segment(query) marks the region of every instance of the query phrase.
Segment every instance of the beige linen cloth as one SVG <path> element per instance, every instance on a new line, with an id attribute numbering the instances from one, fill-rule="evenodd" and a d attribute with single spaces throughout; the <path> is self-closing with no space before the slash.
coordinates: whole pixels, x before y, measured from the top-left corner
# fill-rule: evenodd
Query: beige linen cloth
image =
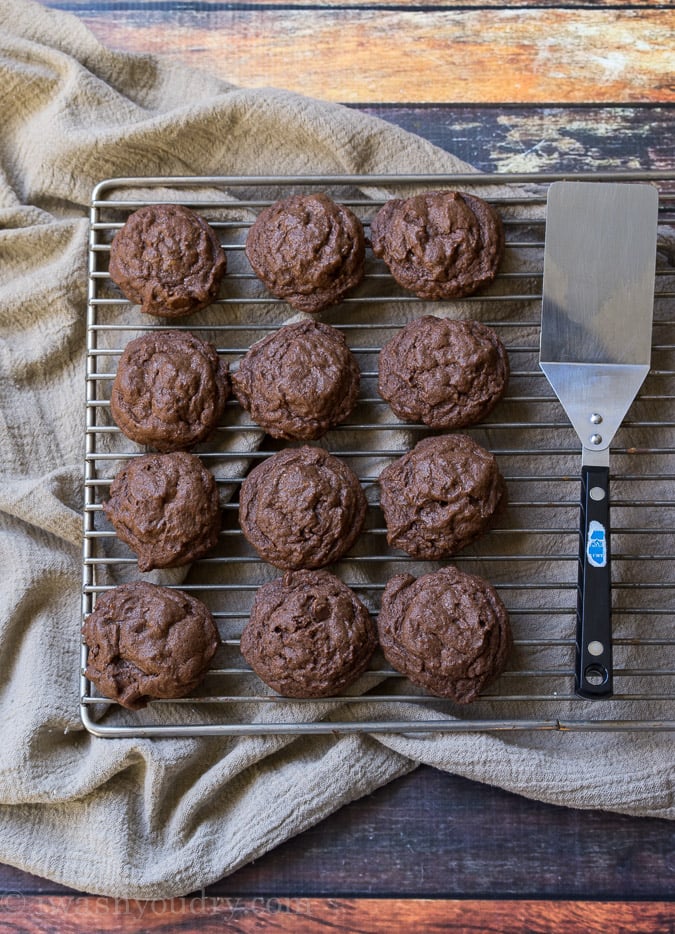
<path id="1" fill-rule="evenodd" d="M 354 799 L 424 763 L 550 802 L 670 818 L 674 817 L 672 734 L 533 733 L 221 738 L 161 740 L 94 738 L 81 728 L 78 715 L 87 207 L 95 182 L 117 176 L 334 173 L 447 172 L 467 169 L 454 158 L 420 139 L 354 111 L 277 91 L 237 89 L 213 77 L 148 57 L 120 54 L 103 48 L 79 21 L 26 0 L 5 0 L 0 6 L 0 406 L 2 479 L 0 486 L 2 573 L 0 627 L 0 860 L 86 891 L 124 897 L 169 897 L 200 888 L 256 857 Z"/>

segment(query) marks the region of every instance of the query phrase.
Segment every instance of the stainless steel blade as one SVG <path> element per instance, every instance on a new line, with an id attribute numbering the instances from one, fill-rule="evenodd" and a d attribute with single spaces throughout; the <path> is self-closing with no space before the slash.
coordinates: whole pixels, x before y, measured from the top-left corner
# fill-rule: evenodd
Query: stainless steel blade
<path id="1" fill-rule="evenodd" d="M 657 190 L 647 185 L 560 182 L 549 188 L 546 228 L 540 356 L 540 364 L 581 440 L 582 452 L 575 683 L 576 693 L 589 698 L 608 698 L 613 692 L 609 458 L 609 446 L 650 367 L 658 205 Z"/>
<path id="2" fill-rule="evenodd" d="M 647 184 L 559 182 L 550 186 L 548 198 L 540 354 L 540 364 L 582 442 L 585 463 L 607 462 L 609 446 L 650 367 L 658 201 L 657 189 Z"/>

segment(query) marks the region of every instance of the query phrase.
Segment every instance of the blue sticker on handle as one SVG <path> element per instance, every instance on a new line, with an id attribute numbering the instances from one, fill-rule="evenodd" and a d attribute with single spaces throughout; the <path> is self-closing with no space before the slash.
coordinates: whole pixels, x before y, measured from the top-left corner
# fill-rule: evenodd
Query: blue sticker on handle
<path id="1" fill-rule="evenodd" d="M 605 567 L 607 563 L 607 539 L 605 527 L 599 521 L 593 520 L 589 523 L 587 546 L 587 558 L 590 565 L 597 568 Z"/>

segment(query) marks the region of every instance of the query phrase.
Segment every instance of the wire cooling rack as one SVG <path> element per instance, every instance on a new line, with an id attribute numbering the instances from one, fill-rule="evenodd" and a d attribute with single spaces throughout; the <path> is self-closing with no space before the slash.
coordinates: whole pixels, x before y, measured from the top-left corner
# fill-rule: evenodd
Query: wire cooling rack
<path id="1" fill-rule="evenodd" d="M 92 199 L 88 278 L 83 599 L 83 617 L 93 610 L 97 595 L 123 581 L 144 578 L 189 591 L 210 606 L 222 639 L 211 670 L 194 696 L 180 701 L 159 701 L 132 713 L 99 696 L 85 676 L 86 646 L 81 649 L 81 717 L 87 729 L 99 736 L 166 736 L 282 733 L 537 730 L 674 730 L 675 648 L 675 457 L 673 409 L 675 382 L 674 305 L 675 173 L 574 174 L 575 180 L 647 181 L 660 192 L 660 228 L 651 371 L 611 448 L 615 694 L 610 700 L 587 702 L 573 693 L 578 540 L 580 444 L 538 366 L 538 352 L 546 194 L 557 175 L 525 175 L 136 178 L 106 180 L 97 186 Z M 116 537 L 100 510 L 113 476 L 127 460 L 145 452 L 119 432 L 109 413 L 110 389 L 121 350 L 138 333 L 169 328 L 192 331 L 212 341 L 233 366 L 252 343 L 292 318 L 292 309 L 268 295 L 246 262 L 243 249 L 248 227 L 262 207 L 293 192 L 321 190 L 353 208 L 367 227 L 374 213 L 389 196 L 437 188 L 471 191 L 491 201 L 503 215 L 506 233 L 506 256 L 498 278 L 483 294 L 449 304 L 421 301 L 398 289 L 385 268 L 368 250 L 365 281 L 351 296 L 319 317 L 343 331 L 361 366 L 362 382 L 359 402 L 349 421 L 318 441 L 353 466 L 370 500 L 365 529 L 349 556 L 331 569 L 356 591 L 375 616 L 388 577 L 406 569 L 416 576 L 441 566 L 433 562 L 418 562 L 388 547 L 378 500 L 377 473 L 430 431 L 425 426 L 401 424 L 377 394 L 377 353 L 403 323 L 427 313 L 475 317 L 496 328 L 509 351 L 512 373 L 508 395 L 485 422 L 465 431 L 495 453 L 508 485 L 509 504 L 497 527 L 453 562 L 493 582 L 509 610 L 516 644 L 507 671 L 467 708 L 423 694 L 377 656 L 350 696 L 313 701 L 291 700 L 272 694 L 247 667 L 237 647 L 257 587 L 280 573 L 259 560 L 242 536 L 237 523 L 237 491 L 246 471 L 280 447 L 253 425 L 235 401 L 229 401 L 221 426 L 196 452 L 217 477 L 225 520 L 217 549 L 183 574 L 140 575 L 134 556 Z M 123 299 L 108 278 L 109 244 L 132 209 L 156 202 L 182 203 L 200 212 L 218 232 L 229 261 L 220 299 L 207 310 L 177 322 L 149 318 Z"/>

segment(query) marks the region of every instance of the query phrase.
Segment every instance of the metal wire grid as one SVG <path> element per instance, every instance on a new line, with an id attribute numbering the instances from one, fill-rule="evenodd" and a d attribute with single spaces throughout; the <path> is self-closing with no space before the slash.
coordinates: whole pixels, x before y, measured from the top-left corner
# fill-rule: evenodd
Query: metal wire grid
<path id="1" fill-rule="evenodd" d="M 83 584 L 83 616 L 92 611 L 97 595 L 123 580 L 140 578 L 133 554 L 118 541 L 100 512 L 112 477 L 126 460 L 145 452 L 122 436 L 109 416 L 110 386 L 122 347 L 138 333 L 175 327 L 206 335 L 234 365 L 250 344 L 290 319 L 291 309 L 267 294 L 244 260 L 243 244 L 253 216 L 265 205 L 294 191 L 325 190 L 360 214 L 366 226 L 391 189 L 408 192 L 444 187 L 470 190 L 495 203 L 505 219 L 507 254 L 503 271 L 486 294 L 459 302 L 450 313 L 479 317 L 496 328 L 510 352 L 512 375 L 508 396 L 485 423 L 467 431 L 496 454 L 509 489 L 509 507 L 496 528 L 454 562 L 492 581 L 509 609 L 516 642 L 510 669 L 468 709 L 423 694 L 377 657 L 352 696 L 312 701 L 291 700 L 271 694 L 247 667 L 237 646 L 256 588 L 280 573 L 257 559 L 237 526 L 237 489 L 248 468 L 280 447 L 251 423 L 232 400 L 214 437 L 195 451 L 215 473 L 224 503 L 224 526 L 217 551 L 193 565 L 185 579 L 168 581 L 207 602 L 217 622 L 222 640 L 213 666 L 197 695 L 180 701 L 158 702 L 135 714 L 101 698 L 84 675 L 87 647 L 82 647 L 81 714 L 84 726 L 99 736 L 159 736 L 272 733 L 528 730 L 674 730 L 675 534 L 673 523 L 675 356 L 672 352 L 674 256 L 662 255 L 657 266 L 652 370 L 611 448 L 615 691 L 612 700 L 589 702 L 573 695 L 573 672 L 578 542 L 579 442 L 537 365 L 546 190 L 558 176 L 407 176 L 148 178 L 108 180 L 95 188 L 91 210 L 87 328 L 86 425 Z M 387 547 L 383 520 L 377 504 L 377 472 L 430 430 L 398 422 L 376 392 L 377 354 L 382 344 L 405 320 L 448 308 L 416 299 L 398 289 L 384 266 L 369 254 L 364 285 L 321 318 L 342 330 L 361 364 L 362 394 L 352 419 L 319 442 L 350 463 L 361 479 L 370 503 L 365 531 L 350 555 L 333 569 L 376 614 L 387 578 L 403 570 L 418 576 L 441 565 L 414 561 Z M 123 300 L 108 280 L 109 241 L 132 209 L 162 201 L 180 202 L 201 212 L 220 233 L 229 264 L 222 298 L 209 309 L 177 324 L 151 320 Z M 574 175 L 574 179 L 648 181 L 658 186 L 666 253 L 674 221 L 675 174 Z"/>

